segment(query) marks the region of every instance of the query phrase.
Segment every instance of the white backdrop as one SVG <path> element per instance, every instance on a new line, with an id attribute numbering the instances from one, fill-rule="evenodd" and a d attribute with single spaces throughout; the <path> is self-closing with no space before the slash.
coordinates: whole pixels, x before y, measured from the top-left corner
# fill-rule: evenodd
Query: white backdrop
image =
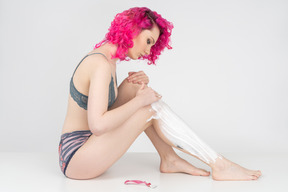
<path id="1" fill-rule="evenodd" d="M 123 62 L 118 65 L 118 84 L 124 79 L 129 71 L 143 70 L 149 75 L 151 82 L 150 86 L 163 95 L 163 99 L 190 125 L 201 138 L 219 152 L 276 152 L 288 152 L 288 66 L 288 1 L 274 0 L 245 0 L 241 1 L 221 0 L 216 1 L 210 0 L 197 1 L 191 0 L 166 1 L 144 0 L 88 0 L 78 1 L 66 0 L 62 1 L 16 0 L 0 0 L 0 126 L 1 130 L 0 143 L 0 151 L 30 152 L 35 151 L 56 152 L 66 111 L 70 78 L 77 64 L 93 46 L 103 38 L 116 14 L 131 7 L 144 6 L 156 11 L 175 25 L 172 36 L 172 50 L 165 50 L 156 66 L 148 66 L 142 62 Z M 146 135 L 142 134 L 128 151 L 133 152 L 156 152 Z"/>

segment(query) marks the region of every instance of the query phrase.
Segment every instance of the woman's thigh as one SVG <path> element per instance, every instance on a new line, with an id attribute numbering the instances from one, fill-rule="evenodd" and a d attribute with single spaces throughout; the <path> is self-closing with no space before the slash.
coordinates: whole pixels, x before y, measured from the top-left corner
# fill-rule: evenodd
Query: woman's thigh
<path id="1" fill-rule="evenodd" d="M 139 135 L 147 128 L 152 125 L 152 121 L 148 122 L 147 121 L 155 112 L 150 110 L 151 108 L 149 105 L 140 109 L 134 114 L 124 123 L 119 127 L 112 131 L 106 133 L 100 136 L 91 135 L 89 139 L 85 143 L 74 155 L 68 165 L 66 172 L 66 176 L 71 178 L 78 179 L 87 179 L 94 178 L 100 175 L 106 171 L 110 167 L 124 154 Z M 127 84 L 127 85 L 122 83 L 119 89 L 119 93 L 118 97 L 122 102 L 121 104 L 118 99 L 118 104 L 115 102 L 116 105 L 120 105 L 127 102 L 127 97 L 133 97 L 133 89 L 137 88 L 137 86 Z M 131 86 L 133 87 L 128 87 L 126 86 Z"/>
<path id="2" fill-rule="evenodd" d="M 94 178 L 102 174 L 120 158 L 124 154 L 139 135 L 147 128 L 151 126 L 151 122 L 145 122 L 155 113 L 150 111 L 150 107 L 144 107 L 136 112 L 136 113 L 123 124 L 118 128 L 112 131 L 106 133 L 100 136 L 91 135 L 84 145 L 75 153 L 70 162 L 67 168 L 66 172 L 66 176 L 71 178 L 78 179 L 87 179 Z"/>

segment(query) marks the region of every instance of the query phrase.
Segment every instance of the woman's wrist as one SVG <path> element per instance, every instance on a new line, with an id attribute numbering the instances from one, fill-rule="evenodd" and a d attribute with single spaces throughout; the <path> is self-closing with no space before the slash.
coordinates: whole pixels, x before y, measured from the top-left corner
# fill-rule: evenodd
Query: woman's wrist
<path id="1" fill-rule="evenodd" d="M 144 107 L 145 105 L 143 99 L 141 99 L 141 98 L 137 96 L 132 99 L 134 101 L 135 107 L 136 105 L 138 109 Z"/>

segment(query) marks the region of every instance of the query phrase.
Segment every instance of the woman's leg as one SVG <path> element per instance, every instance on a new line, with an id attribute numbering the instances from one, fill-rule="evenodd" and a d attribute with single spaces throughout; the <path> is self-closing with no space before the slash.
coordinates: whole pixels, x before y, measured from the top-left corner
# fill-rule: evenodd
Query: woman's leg
<path id="1" fill-rule="evenodd" d="M 178 156 L 172 148 L 172 147 L 163 141 L 158 135 L 155 130 L 153 126 L 148 127 L 150 128 L 145 129 L 145 132 L 153 144 L 157 151 L 159 155 L 161 160 L 160 167 L 160 171 L 164 173 L 169 173 L 182 172 L 187 173 L 192 175 L 203 176 L 209 176 L 211 172 L 208 172 L 202 169 L 197 168 Z M 126 80 L 125 79 L 121 85 L 120 84 L 119 91 L 119 95 L 116 102 L 115 103 L 112 107 L 111 109 L 117 108 L 118 107 L 124 104 L 133 98 L 140 87 L 140 85 L 130 83 Z"/>
<path id="2" fill-rule="evenodd" d="M 238 165 L 226 159 L 217 153 L 201 140 L 186 123 L 181 120 L 169 107 L 166 103 L 162 101 L 157 102 L 152 104 L 152 108 L 157 111 L 157 115 L 155 116 L 158 120 L 154 122 L 153 126 L 158 134 L 165 142 L 174 147 L 199 159 L 208 165 L 212 168 L 212 175 L 213 179 L 218 180 L 254 180 L 261 176 L 261 172 L 249 170 Z"/>
<path id="3" fill-rule="evenodd" d="M 161 158 L 161 162 L 160 169 L 163 172 L 183 172 L 188 173 L 194 175 L 209 175 L 209 172 L 195 168 L 193 166 L 177 156 L 171 146 L 180 150 L 197 158 L 207 164 L 212 168 L 213 173 L 212 175 L 214 180 L 251 180 L 256 179 L 261 175 L 261 171 L 254 171 L 246 169 L 228 160 L 220 155 L 215 162 L 209 162 L 205 161 L 197 156 L 183 149 L 178 148 L 182 146 L 176 146 L 168 139 L 164 135 L 160 128 L 159 122 L 158 120 L 153 122 L 153 126 L 151 126 L 144 131 L 152 142 L 159 154 Z M 126 86 L 124 80 L 124 86 L 119 88 L 119 94 L 122 90 L 126 97 L 120 97 L 118 101 L 115 102 L 115 108 L 125 103 L 134 97 L 139 87 L 135 84 L 136 88 L 131 90 L 132 83 L 130 86 Z M 194 141 L 191 140 L 187 142 L 193 143 Z M 211 152 L 217 154 L 217 153 L 210 149 Z M 132 93 L 134 89 L 135 93 Z M 190 131 L 194 134 L 192 130 Z M 132 94 L 130 95 L 126 93 Z M 180 122 L 181 124 L 184 122 Z"/>
<path id="4" fill-rule="evenodd" d="M 91 136 L 87 141 L 73 156 L 66 170 L 66 176 L 75 179 L 88 179 L 96 177 L 102 174 L 122 156 L 128 149 L 135 140 L 144 130 L 148 128 L 147 133 L 148 136 L 152 141 L 160 155 L 161 159 L 161 167 L 166 166 L 165 172 L 184 172 L 195 175 L 210 175 L 206 171 L 195 168 L 184 160 L 178 157 L 172 148 L 158 137 L 152 125 L 153 120 L 149 122 L 146 121 L 155 113 L 148 110 L 152 107 L 148 106 L 138 111 L 120 127 L 110 132 L 100 136 L 91 135 Z M 117 99 L 111 109 L 115 108 L 125 103 L 134 97 L 140 85 L 135 85 L 125 80 L 120 86 Z"/>
<path id="5" fill-rule="evenodd" d="M 78 179 L 87 179 L 96 177 L 100 175 L 104 172 L 124 154 L 139 135 L 140 134 L 149 127 L 151 127 L 153 121 L 153 126 L 162 140 L 172 146 L 177 148 L 182 151 L 191 155 L 194 155 L 172 144 L 163 134 L 158 123 L 158 120 L 154 120 L 147 122 L 147 120 L 154 113 L 149 110 L 151 107 L 146 107 L 139 110 L 128 120 L 121 126 L 113 131 L 100 136 L 92 135 L 88 140 L 75 154 L 71 160 L 66 171 L 66 175 L 71 178 Z M 261 175 L 261 171 L 254 171 L 248 170 L 224 158 L 215 160 L 215 162 L 207 164 L 213 169 L 213 178 L 216 180 L 247 180 L 256 179 Z M 119 87 L 119 96 L 115 103 L 115 106 L 125 101 L 126 97 L 121 97 L 120 94 L 127 93 L 127 91 L 131 91 L 131 87 L 128 86 L 134 86 L 125 82 Z M 157 151 L 165 151 L 169 148 L 164 145 L 160 147 L 157 143 Z M 138 90 L 139 87 L 136 84 L 133 90 Z M 152 142 L 158 140 L 151 137 Z M 194 156 L 198 159 L 200 157 Z"/>
<path id="6" fill-rule="evenodd" d="M 153 144 L 157 151 L 161 159 L 160 167 L 160 171 L 163 173 L 177 173 L 181 172 L 182 173 L 186 173 L 197 176 L 209 176 L 211 172 L 208 172 L 205 170 L 197 168 L 178 156 L 172 148 L 172 147 L 163 141 L 159 136 L 155 130 L 153 125 L 145 130 L 146 135 L 147 135 Z"/>
<path id="7" fill-rule="evenodd" d="M 71 159 L 66 170 L 66 176 L 73 179 L 89 179 L 94 178 L 100 175 L 106 171 L 110 167 L 124 154 L 139 135 L 147 128 L 151 126 L 153 121 L 145 122 L 152 116 L 154 112 L 151 112 L 150 107 L 145 107 L 140 109 L 134 114 L 124 123 L 116 129 L 99 136 L 96 136 L 92 134 L 89 138 L 84 144 L 74 155 Z"/>

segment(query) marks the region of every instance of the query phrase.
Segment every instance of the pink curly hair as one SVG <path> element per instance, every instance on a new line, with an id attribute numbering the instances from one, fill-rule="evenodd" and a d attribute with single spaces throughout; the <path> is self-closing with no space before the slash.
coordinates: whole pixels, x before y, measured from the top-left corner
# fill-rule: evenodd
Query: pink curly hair
<path id="1" fill-rule="evenodd" d="M 118 58 L 122 61 L 123 60 L 131 60 L 127 57 L 128 49 L 133 47 L 133 38 L 137 36 L 143 29 L 151 29 L 155 23 L 159 27 L 160 31 L 159 37 L 156 43 L 151 48 L 150 54 L 142 57 L 140 59 L 148 59 L 148 65 L 154 64 L 165 47 L 172 49 L 170 45 L 170 38 L 173 27 L 172 23 L 161 17 L 161 15 L 156 12 L 149 9 L 145 7 L 135 7 L 117 14 L 112 22 L 107 34 L 106 34 L 104 39 L 99 43 L 95 45 L 94 49 L 98 48 L 104 43 L 109 42 L 118 45 L 116 53 L 112 58 Z"/>

